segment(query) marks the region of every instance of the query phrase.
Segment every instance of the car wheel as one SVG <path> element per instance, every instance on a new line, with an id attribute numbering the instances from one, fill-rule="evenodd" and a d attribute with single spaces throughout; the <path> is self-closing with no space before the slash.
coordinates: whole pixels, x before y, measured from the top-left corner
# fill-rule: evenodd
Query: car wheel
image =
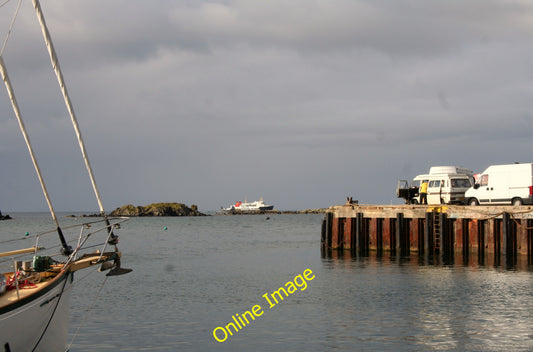
<path id="1" fill-rule="evenodd" d="M 471 206 L 475 206 L 479 205 L 479 204 L 476 198 L 471 198 L 468 203 Z"/>
<path id="2" fill-rule="evenodd" d="M 512 201 L 512 205 L 515 206 L 520 206 L 524 203 L 523 202 L 521 198 L 514 198 Z"/>

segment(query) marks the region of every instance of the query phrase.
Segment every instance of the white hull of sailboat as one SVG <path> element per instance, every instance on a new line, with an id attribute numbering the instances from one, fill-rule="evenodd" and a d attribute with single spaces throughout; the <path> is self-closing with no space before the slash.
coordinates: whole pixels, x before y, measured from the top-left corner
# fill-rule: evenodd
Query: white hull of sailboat
<path id="1" fill-rule="evenodd" d="M 0 308 L 0 349 L 7 351 L 65 351 L 68 328 L 70 297 L 73 273 L 64 272 L 55 278 L 49 284 L 29 295 Z"/>

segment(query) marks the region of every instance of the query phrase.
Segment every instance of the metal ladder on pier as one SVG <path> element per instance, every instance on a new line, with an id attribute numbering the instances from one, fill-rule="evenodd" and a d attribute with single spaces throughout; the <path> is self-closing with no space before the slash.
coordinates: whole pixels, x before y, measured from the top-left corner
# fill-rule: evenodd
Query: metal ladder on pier
<path id="1" fill-rule="evenodd" d="M 434 250 L 438 252 L 439 250 L 440 252 L 441 242 L 441 228 L 440 217 L 440 213 L 441 212 L 434 208 L 433 213 L 433 230 L 434 246 Z"/>

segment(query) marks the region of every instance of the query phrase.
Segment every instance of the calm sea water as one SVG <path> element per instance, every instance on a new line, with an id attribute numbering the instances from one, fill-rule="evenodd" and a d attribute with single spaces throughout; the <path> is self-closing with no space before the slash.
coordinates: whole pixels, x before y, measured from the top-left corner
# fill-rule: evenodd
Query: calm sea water
<path id="1" fill-rule="evenodd" d="M 533 268 L 526 263 L 510 270 L 493 264 L 446 265 L 420 263 L 416 256 L 409 258 L 376 257 L 356 258 L 325 255 L 320 248 L 321 215 L 270 215 L 269 219 L 265 216 L 222 216 L 179 218 L 133 218 L 122 226 L 120 249 L 123 253 L 123 266 L 135 269 L 131 274 L 106 279 L 103 274 L 91 271 L 77 273 L 77 283 L 73 291 L 69 342 L 75 337 L 70 351 L 412 351 L 446 350 L 471 351 L 533 351 Z M 213 330 L 218 327 L 219 338 L 223 339 L 222 329 L 257 304 L 263 312 L 221 343 L 214 339 Z M 290 295 L 271 308 L 264 295 L 271 294 L 309 268 L 315 277 L 304 284 L 298 277 Z M 28 216 L 1 224 L 2 231 L 18 232 L 42 222 L 42 217 Z"/>

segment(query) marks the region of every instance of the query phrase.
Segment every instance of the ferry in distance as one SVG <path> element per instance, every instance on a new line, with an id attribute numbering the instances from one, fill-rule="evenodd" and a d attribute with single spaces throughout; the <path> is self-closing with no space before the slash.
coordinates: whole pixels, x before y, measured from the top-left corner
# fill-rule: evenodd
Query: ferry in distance
<path id="1" fill-rule="evenodd" d="M 223 208 L 222 210 L 227 211 L 256 211 L 273 210 L 274 206 L 272 205 L 266 205 L 263 200 L 262 198 L 258 201 L 256 201 L 249 203 L 245 200 L 244 202 L 239 201 L 227 208 Z"/>

